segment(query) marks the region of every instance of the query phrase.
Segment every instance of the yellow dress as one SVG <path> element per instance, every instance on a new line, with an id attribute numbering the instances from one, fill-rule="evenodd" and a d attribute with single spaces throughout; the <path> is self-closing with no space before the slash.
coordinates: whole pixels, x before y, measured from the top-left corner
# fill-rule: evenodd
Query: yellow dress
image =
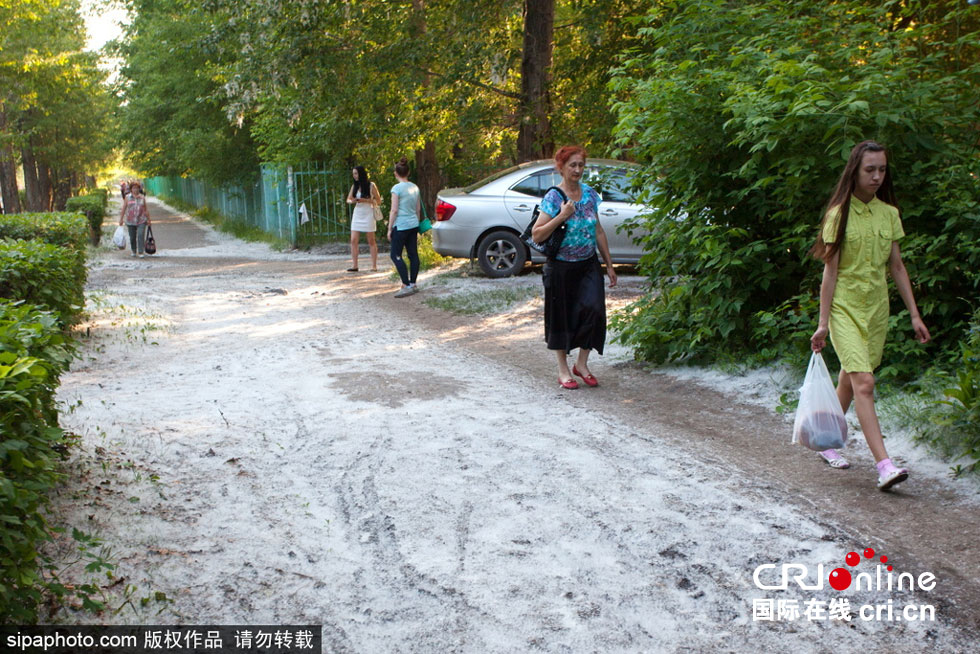
<path id="1" fill-rule="evenodd" d="M 887 271 L 892 244 L 904 236 L 898 209 L 875 197 L 867 205 L 852 195 L 844 242 L 839 251 L 838 277 L 831 307 L 829 326 L 830 338 L 845 372 L 872 372 L 880 364 L 888 326 L 889 309 Z M 835 242 L 837 233 L 839 206 L 829 210 L 823 233 L 823 240 L 827 243 Z"/>

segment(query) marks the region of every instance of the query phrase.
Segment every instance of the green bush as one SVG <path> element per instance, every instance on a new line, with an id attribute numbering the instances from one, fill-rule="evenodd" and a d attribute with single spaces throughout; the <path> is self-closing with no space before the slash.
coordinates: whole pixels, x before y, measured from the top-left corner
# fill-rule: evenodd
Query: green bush
<path id="1" fill-rule="evenodd" d="M 100 194 L 92 194 L 79 196 L 68 199 L 66 203 L 66 210 L 68 211 L 81 213 L 85 215 L 91 230 L 97 232 L 101 230 L 105 213 L 105 209 L 107 200 L 104 193 Z"/>
<path id="2" fill-rule="evenodd" d="M 944 399 L 938 401 L 941 409 L 932 413 L 933 422 L 939 429 L 925 430 L 919 437 L 949 456 L 956 458 L 965 458 L 967 463 L 954 468 L 954 474 L 971 473 L 980 473 L 980 309 L 976 309 L 967 336 L 961 344 L 959 365 L 953 374 L 946 376 Z"/>
<path id="3" fill-rule="evenodd" d="M 98 197 L 104 208 L 107 206 L 110 194 L 110 189 L 103 187 L 95 187 L 93 188 L 87 188 L 83 189 L 79 192 L 79 196 L 88 196 L 93 195 Z"/>
<path id="4" fill-rule="evenodd" d="M 435 251 L 432 242 L 431 233 L 418 235 L 418 253 L 420 261 L 420 270 L 427 270 L 444 264 L 451 260 L 451 258 L 440 255 Z"/>
<path id="5" fill-rule="evenodd" d="M 17 301 L 22 301 L 56 312 L 65 327 L 76 323 L 84 305 L 84 286 L 86 278 L 85 253 L 83 249 L 68 248 L 37 241 L 0 239 L 0 298 Z"/>
<path id="6" fill-rule="evenodd" d="M 0 239 L 40 240 L 51 244 L 84 250 L 89 231 L 87 220 L 77 213 L 59 212 L 61 213 L 27 213 L 0 215 Z"/>
<path id="7" fill-rule="evenodd" d="M 868 137 L 888 145 L 907 237 L 900 243 L 923 317 L 935 340 L 926 348 L 910 342 L 907 316 L 892 284 L 892 328 L 880 376 L 908 380 L 933 363 L 952 365 L 980 285 L 980 209 L 975 90 L 980 82 L 980 13 L 965 5 L 955 8 L 944 2 L 818 3 L 706 0 L 696 3 L 655 3 L 638 25 L 642 43 L 624 57 L 613 81 L 618 119 L 616 134 L 623 153 L 646 167 L 637 186 L 640 201 L 657 208 L 634 224 L 648 229 L 640 270 L 651 278 L 651 292 L 626 311 L 615 326 L 639 357 L 661 362 L 672 359 L 757 361 L 782 356 L 803 361 L 817 320 L 817 297 L 822 266 L 805 255 L 816 235 L 822 208 L 853 144 Z"/>
<path id="8" fill-rule="evenodd" d="M 64 434 L 58 426 L 54 395 L 60 374 L 66 370 L 73 355 L 73 348 L 62 331 L 56 316 L 27 305 L 0 301 L 0 616 L 13 623 L 33 622 L 44 591 L 63 593 L 64 588 L 46 581 L 43 574 L 44 560 L 39 558 L 39 546 L 52 536 L 41 511 L 48 501 L 48 493 L 58 481 L 58 451 L 64 447 Z"/>

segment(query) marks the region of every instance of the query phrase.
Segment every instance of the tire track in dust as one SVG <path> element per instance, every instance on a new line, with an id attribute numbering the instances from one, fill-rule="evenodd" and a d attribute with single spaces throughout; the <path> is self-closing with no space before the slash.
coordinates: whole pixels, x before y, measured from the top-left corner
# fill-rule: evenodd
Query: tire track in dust
<path id="1" fill-rule="evenodd" d="M 376 481 L 383 473 L 384 459 L 382 452 L 391 447 L 391 436 L 378 434 L 367 450 L 347 465 L 335 488 L 344 520 L 352 539 L 356 538 L 367 564 L 358 568 L 357 579 L 363 596 L 358 598 L 356 608 L 380 627 L 387 629 L 386 624 L 398 620 L 398 631 L 408 630 L 414 634 L 415 648 L 424 643 L 424 651 L 431 651 L 435 648 L 458 648 L 466 645 L 471 613 L 489 617 L 482 611 L 468 602 L 462 592 L 417 569 L 403 555 L 395 519 L 379 496 Z M 457 522 L 457 546 L 460 550 L 457 559 L 457 571 L 465 568 L 465 544 L 468 537 L 468 523 L 472 508 L 468 502 Z M 391 606 L 395 606 L 377 611 L 369 606 Z"/>

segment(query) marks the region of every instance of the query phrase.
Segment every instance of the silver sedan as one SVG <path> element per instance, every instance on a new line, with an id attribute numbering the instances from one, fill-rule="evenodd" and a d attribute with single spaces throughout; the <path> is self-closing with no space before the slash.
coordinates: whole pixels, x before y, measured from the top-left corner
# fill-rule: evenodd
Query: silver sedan
<path id="1" fill-rule="evenodd" d="M 534 209 L 549 188 L 559 184 L 562 180 L 551 159 L 525 163 L 501 171 L 467 187 L 443 190 L 437 195 L 436 218 L 431 231 L 434 248 L 440 255 L 476 259 L 489 277 L 504 277 L 518 273 L 527 261 L 544 262 L 544 257 L 530 250 L 519 238 L 531 218 Z M 633 203 L 628 195 L 629 175 L 636 170 L 635 164 L 613 160 L 589 159 L 584 181 L 600 193 L 602 200 L 599 210 L 599 218 L 608 240 L 613 263 L 637 263 L 643 251 L 620 226 L 625 221 L 646 210 L 645 206 Z"/>

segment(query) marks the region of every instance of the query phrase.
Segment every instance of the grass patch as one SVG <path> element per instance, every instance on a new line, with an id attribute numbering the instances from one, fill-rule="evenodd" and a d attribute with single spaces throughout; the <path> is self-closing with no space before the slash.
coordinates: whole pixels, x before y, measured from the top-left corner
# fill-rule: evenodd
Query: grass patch
<path id="1" fill-rule="evenodd" d="M 459 279 L 490 279 L 482 270 L 479 266 L 470 261 L 455 266 L 430 278 L 427 284 L 434 285 L 445 286 Z"/>
<path id="2" fill-rule="evenodd" d="M 256 226 L 234 220 L 209 207 L 200 207 L 202 208 L 191 209 L 191 213 L 197 218 L 215 227 L 220 231 L 231 235 L 242 240 L 250 242 L 263 242 L 269 244 L 279 252 L 292 246 L 290 242 L 268 233 Z"/>
<path id="3" fill-rule="evenodd" d="M 293 247 L 289 241 L 268 233 L 256 226 L 247 224 L 230 218 L 210 207 L 197 207 L 190 203 L 175 197 L 158 196 L 170 206 L 178 210 L 189 214 L 211 225 L 220 231 L 249 242 L 262 242 L 267 243 L 277 251 L 281 251 Z"/>
<path id="4" fill-rule="evenodd" d="M 459 293 L 441 297 L 425 298 L 424 303 L 428 306 L 460 315 L 483 315 L 503 312 L 515 304 L 539 296 L 539 288 L 522 286 L 518 287 L 499 288 L 483 291 Z"/>
<path id="5" fill-rule="evenodd" d="M 444 257 L 435 252 L 432 243 L 430 235 L 426 234 L 418 236 L 418 253 L 420 261 L 420 271 L 425 271 L 430 269 L 448 264 L 454 260 L 452 257 Z M 397 269 L 392 269 L 389 278 L 393 281 L 399 280 Z M 408 265 L 407 258 L 406 265 Z"/>

